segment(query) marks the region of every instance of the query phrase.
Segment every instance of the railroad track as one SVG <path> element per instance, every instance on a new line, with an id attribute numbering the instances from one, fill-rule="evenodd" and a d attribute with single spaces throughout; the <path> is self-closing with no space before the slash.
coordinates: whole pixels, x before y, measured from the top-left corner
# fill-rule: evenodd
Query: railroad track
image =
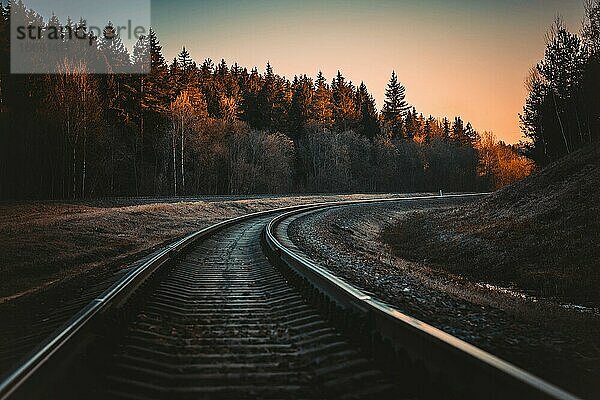
<path id="1" fill-rule="evenodd" d="M 0 385 L 0 399 L 67 398 L 193 399 L 200 398 L 315 398 L 516 398 L 574 399 L 569 394 L 461 341 L 385 306 L 305 259 L 285 239 L 286 224 L 300 213 L 332 205 L 318 204 L 250 215 L 221 223 L 181 239 L 131 271 L 106 292 L 99 296 L 30 354 Z M 384 201 L 435 201 L 433 197 Z M 341 202 L 337 206 L 358 202 Z"/>

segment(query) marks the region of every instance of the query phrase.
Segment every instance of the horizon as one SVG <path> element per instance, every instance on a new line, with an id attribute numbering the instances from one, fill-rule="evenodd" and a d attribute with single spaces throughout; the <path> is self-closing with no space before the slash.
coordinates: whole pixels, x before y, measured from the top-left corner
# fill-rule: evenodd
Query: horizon
<path id="1" fill-rule="evenodd" d="M 256 67 L 262 73 L 268 61 L 275 72 L 290 79 L 295 75 L 306 75 L 314 79 L 320 69 L 329 83 L 339 69 L 355 85 L 364 82 L 376 100 L 378 111 L 382 107 L 385 89 L 393 69 L 406 89 L 407 101 L 421 113 L 438 118 L 460 116 L 481 132 L 488 131 L 507 143 L 516 143 L 522 138 L 518 118 L 526 97 L 524 81 L 529 69 L 543 56 L 545 35 L 557 14 L 561 16 L 570 30 L 578 32 L 583 16 L 583 0 L 510 2 L 504 6 L 491 1 L 476 2 L 465 0 L 453 2 L 429 1 L 425 4 L 410 1 L 399 3 L 387 1 L 375 5 L 350 0 L 342 10 L 338 0 L 321 3 L 312 0 L 302 3 L 265 1 L 249 4 L 236 0 L 229 0 L 218 3 L 183 1 L 176 3 L 154 0 L 152 4 L 152 24 L 162 45 L 165 58 L 169 63 L 185 46 L 198 65 L 207 57 L 218 63 L 222 58 L 230 65 L 236 63 L 249 69 Z M 407 45 L 395 46 L 395 36 L 403 36 Z M 412 61 L 404 61 L 407 53 Z M 452 25 L 443 21 L 456 20 Z M 188 39 L 197 36 L 198 41 Z"/>

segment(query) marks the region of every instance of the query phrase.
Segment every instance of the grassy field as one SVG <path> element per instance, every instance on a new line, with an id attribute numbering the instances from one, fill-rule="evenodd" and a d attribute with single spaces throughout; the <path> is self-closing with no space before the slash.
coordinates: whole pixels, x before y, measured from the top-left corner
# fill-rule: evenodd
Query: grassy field
<path id="1" fill-rule="evenodd" d="M 341 195 L 335 196 L 266 197 L 250 199 L 209 199 L 186 202 L 163 202 L 149 203 L 132 200 L 130 205 L 123 201 L 96 201 L 85 204 L 38 203 L 6 204 L 0 205 L 0 282 L 0 304 L 42 290 L 47 287 L 89 272 L 107 269 L 118 269 L 156 248 L 184 235 L 220 221 L 251 212 L 277 208 L 295 204 L 350 199 L 381 197 L 372 195 Z"/>
<path id="2" fill-rule="evenodd" d="M 552 297 L 564 302 L 574 302 L 597 307 L 600 303 L 600 191 L 600 147 L 596 146 L 579 151 L 524 180 L 502 190 L 483 200 L 457 208 L 427 212 L 416 212 L 383 232 L 383 238 L 398 256 L 417 261 L 426 261 L 446 271 L 484 282 L 510 287 L 539 296 Z"/>

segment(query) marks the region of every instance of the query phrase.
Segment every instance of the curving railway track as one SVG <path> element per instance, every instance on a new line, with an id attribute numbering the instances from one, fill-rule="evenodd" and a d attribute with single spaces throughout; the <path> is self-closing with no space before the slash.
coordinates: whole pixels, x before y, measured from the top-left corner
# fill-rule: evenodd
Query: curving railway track
<path id="1" fill-rule="evenodd" d="M 352 204 L 358 202 L 344 202 L 336 204 L 318 204 L 254 214 L 222 223 L 184 238 L 161 251 L 128 273 L 55 332 L 19 363 L 17 368 L 0 383 L 0 399 L 63 398 L 185 399 L 304 398 L 516 398 L 574 399 L 571 395 L 474 347 L 396 311 L 345 283 L 297 253 L 285 238 L 286 224 L 299 214 L 322 207 Z M 374 201 L 435 201 L 434 197 L 420 198 Z"/>

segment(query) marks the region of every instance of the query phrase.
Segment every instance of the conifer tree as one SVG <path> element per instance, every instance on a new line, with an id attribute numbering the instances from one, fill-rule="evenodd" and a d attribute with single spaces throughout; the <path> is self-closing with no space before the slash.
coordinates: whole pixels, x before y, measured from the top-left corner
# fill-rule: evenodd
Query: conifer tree
<path id="1" fill-rule="evenodd" d="M 180 69 L 187 72 L 188 71 L 193 67 L 193 61 L 190 55 L 185 46 L 184 46 L 181 51 L 178 55 L 177 58 L 177 62 Z"/>
<path id="2" fill-rule="evenodd" d="M 467 122 L 466 127 L 465 125 L 464 133 L 469 145 L 474 145 L 479 139 L 479 135 L 477 131 L 475 131 L 475 130 L 470 122 Z"/>
<path id="3" fill-rule="evenodd" d="M 276 124 L 277 113 L 277 109 L 279 109 L 278 103 L 283 97 L 281 92 L 283 88 L 273 71 L 272 67 L 268 61 L 262 81 L 262 86 L 257 98 L 258 108 L 260 115 L 257 126 L 260 129 L 264 129 L 273 130 Z"/>
<path id="4" fill-rule="evenodd" d="M 137 41 L 133 48 L 132 65 L 132 72 L 136 73 L 145 74 L 149 73 L 151 69 L 150 56 L 150 50 L 148 38 L 145 36 L 141 36 Z"/>
<path id="5" fill-rule="evenodd" d="M 583 133 L 581 129 L 581 121 L 578 117 L 577 111 L 576 92 L 583 75 L 586 59 L 585 53 L 578 36 L 569 32 L 560 18 L 557 18 L 551 30 L 547 36 L 547 45 L 543 60 L 537 66 L 538 71 L 544 79 L 548 89 L 557 124 L 562 141 L 561 145 L 550 136 L 549 140 L 554 146 L 551 150 L 557 156 L 569 153 L 583 141 Z M 572 126 L 568 123 L 569 113 L 574 113 L 576 123 Z M 548 133 L 552 134 L 553 129 Z"/>
<path id="6" fill-rule="evenodd" d="M 304 75 L 299 78 L 295 75 L 292 85 L 292 89 L 293 93 L 289 113 L 289 120 L 292 137 L 297 138 L 301 133 L 305 126 L 308 122 L 311 115 L 311 106 L 313 102 L 313 85 L 312 80 L 305 75 Z"/>
<path id="7" fill-rule="evenodd" d="M 261 78 L 256 68 L 253 68 L 247 78 L 243 86 L 242 91 L 243 100 L 242 101 L 242 120 L 246 121 L 251 127 L 258 129 L 261 124 L 261 114 L 259 108 L 259 97 L 262 86 Z"/>
<path id="8" fill-rule="evenodd" d="M 419 117 L 415 108 L 413 106 L 412 111 L 406 113 L 404 124 L 404 132 L 405 138 L 409 140 L 413 140 L 421 135 L 421 128 L 420 121 Z"/>
<path id="9" fill-rule="evenodd" d="M 203 81 L 208 81 L 212 74 L 214 69 L 214 65 L 213 61 L 209 58 L 206 58 L 200 67 L 201 77 Z"/>
<path id="10" fill-rule="evenodd" d="M 405 88 L 398 80 L 397 76 L 393 70 L 385 93 L 385 99 L 382 113 L 386 121 L 393 121 L 403 117 L 411 109 L 405 99 Z"/>
<path id="11" fill-rule="evenodd" d="M 333 120 L 333 110 L 332 112 L 333 104 L 332 93 L 321 71 L 319 71 L 315 83 L 315 91 L 312 102 L 311 121 L 324 129 L 332 128 Z"/>
<path id="12" fill-rule="evenodd" d="M 443 117 L 442 128 L 443 141 L 447 141 L 451 140 L 451 128 L 450 123 L 447 117 Z"/>
<path id="13" fill-rule="evenodd" d="M 423 143 L 426 144 L 430 144 L 433 138 L 434 133 L 434 129 L 435 119 L 430 115 L 426 120 L 424 124 L 423 135 Z"/>
<path id="14" fill-rule="evenodd" d="M 116 33 L 116 29 L 110 20 L 98 41 L 98 47 L 101 54 L 105 61 L 106 68 L 109 73 L 118 73 L 129 72 L 131 69 L 131 61 L 129 53 L 120 36 Z M 76 30 L 76 27 L 71 28 Z"/>
<path id="15" fill-rule="evenodd" d="M 568 31 L 561 19 L 557 18 L 546 36 L 546 47 L 543 58 L 529 74 L 525 83 L 528 95 L 521 114 L 519 115 L 522 133 L 527 140 L 524 144 L 526 154 L 542 166 L 600 138 L 600 104 L 597 100 L 600 89 L 600 1 L 590 0 L 585 3 L 586 15 L 583 22 L 581 37 Z"/>
<path id="16" fill-rule="evenodd" d="M 409 107 L 405 99 L 405 89 L 398 80 L 396 73 L 392 71 L 391 77 L 385 92 L 385 96 L 386 96 L 382 110 L 383 121 L 389 126 L 394 136 L 398 136 L 402 134 L 403 119 L 409 108 Z"/>
<path id="17" fill-rule="evenodd" d="M 357 100 L 356 100 L 359 117 L 357 129 L 357 133 L 361 134 L 371 140 L 372 140 L 380 134 L 380 130 L 378 117 L 374 98 L 369 92 L 364 82 L 361 82 L 357 92 Z"/>
<path id="18" fill-rule="evenodd" d="M 227 64 L 225 60 L 223 58 L 220 63 L 217 65 L 215 73 L 220 80 L 223 81 L 226 79 L 229 73 L 229 69 Z"/>
<path id="19" fill-rule="evenodd" d="M 587 0 L 584 5 L 585 9 L 585 15 L 582 30 L 582 39 L 585 46 L 586 50 L 591 57 L 597 56 L 600 52 L 600 0 Z"/>
<path id="20" fill-rule="evenodd" d="M 333 111 L 334 124 L 339 131 L 346 131 L 351 129 L 354 125 L 358 118 L 357 108 L 355 102 L 355 89 L 351 82 L 347 83 L 339 70 L 335 78 L 332 83 Z"/>
<path id="21" fill-rule="evenodd" d="M 543 129 L 542 123 L 543 117 L 543 111 L 547 90 L 541 76 L 536 68 L 532 68 L 525 82 L 528 93 L 522 113 L 519 116 L 521 130 L 527 142 L 525 149 L 526 155 L 541 165 L 545 165 L 549 161 Z"/>
<path id="22" fill-rule="evenodd" d="M 290 133 L 289 125 L 289 111 L 293 94 L 292 88 L 289 80 L 279 76 L 276 76 L 275 83 L 275 88 L 273 98 L 273 104 L 271 120 L 271 130 Z"/>
<path id="23" fill-rule="evenodd" d="M 142 97 L 142 109 L 149 110 L 160 113 L 166 113 L 169 104 L 168 95 L 168 69 L 162 53 L 162 47 L 156 33 L 150 28 L 147 40 L 150 56 L 150 74 L 144 78 L 144 94 Z"/>
<path id="24" fill-rule="evenodd" d="M 219 86 L 216 80 L 216 74 L 214 62 L 209 58 L 204 60 L 199 69 L 199 79 L 207 104 L 209 115 L 213 117 L 218 117 L 220 110 L 220 94 L 218 91 Z"/>
<path id="25" fill-rule="evenodd" d="M 162 53 L 162 47 L 158 38 L 154 30 L 150 28 L 148 36 L 148 42 L 150 51 L 151 61 L 151 66 L 153 71 L 156 68 L 166 68 L 166 63 Z"/>
<path id="26" fill-rule="evenodd" d="M 230 69 L 223 58 L 216 68 L 212 82 L 212 91 L 218 95 L 218 110 L 215 117 L 222 118 L 227 121 L 233 121 L 238 119 L 243 112 L 242 107 L 243 100 L 239 80 L 240 68 L 236 66 Z"/>
<path id="27" fill-rule="evenodd" d="M 452 140 L 455 142 L 462 144 L 466 144 L 466 140 L 464 132 L 464 124 L 461 118 L 457 116 L 457 118 L 456 116 L 452 125 Z"/>

